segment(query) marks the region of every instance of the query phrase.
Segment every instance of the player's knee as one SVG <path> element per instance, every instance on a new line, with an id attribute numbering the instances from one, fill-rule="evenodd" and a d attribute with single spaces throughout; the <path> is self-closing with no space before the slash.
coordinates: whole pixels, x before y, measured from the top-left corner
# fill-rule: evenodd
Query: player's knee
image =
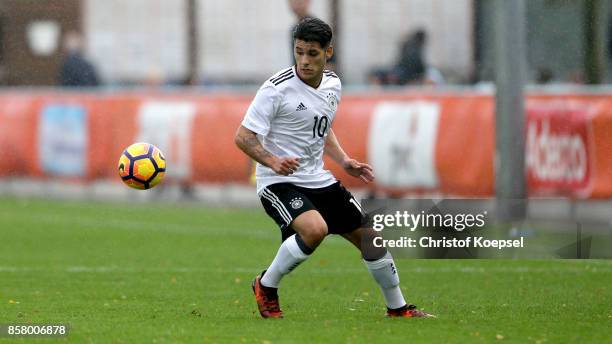
<path id="1" fill-rule="evenodd" d="M 365 243 L 361 245 L 361 250 L 362 258 L 367 261 L 373 261 L 378 260 L 384 257 L 385 257 L 388 252 L 386 248 L 384 247 L 378 247 L 374 245 L 370 245 L 367 243 Z"/>
<path id="2" fill-rule="evenodd" d="M 305 229 L 301 235 L 304 240 L 307 244 L 310 244 L 315 246 L 319 244 L 325 238 L 328 233 L 328 229 L 326 223 L 323 221 L 312 221 L 305 226 Z"/>
<path id="3" fill-rule="evenodd" d="M 374 244 L 375 240 L 374 239 L 380 235 L 372 232 L 366 232 L 362 238 L 359 246 L 362 254 L 362 258 L 367 261 L 373 261 L 378 260 L 386 256 L 388 252 L 386 247 L 379 245 Z"/>
<path id="4" fill-rule="evenodd" d="M 307 211 L 298 216 L 294 221 L 292 225 L 293 229 L 300 235 L 306 245 L 313 249 L 316 248 L 319 244 L 324 239 L 328 232 L 327 224 L 320 214 L 315 211 Z"/>

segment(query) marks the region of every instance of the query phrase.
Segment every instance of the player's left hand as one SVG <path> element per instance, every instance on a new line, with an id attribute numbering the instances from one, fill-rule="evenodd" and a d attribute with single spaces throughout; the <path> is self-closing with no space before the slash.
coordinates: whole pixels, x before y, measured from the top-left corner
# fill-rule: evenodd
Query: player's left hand
<path id="1" fill-rule="evenodd" d="M 348 158 L 343 162 L 342 166 L 346 172 L 352 176 L 359 178 L 366 183 L 369 183 L 375 180 L 372 167 L 369 165 L 350 158 Z"/>

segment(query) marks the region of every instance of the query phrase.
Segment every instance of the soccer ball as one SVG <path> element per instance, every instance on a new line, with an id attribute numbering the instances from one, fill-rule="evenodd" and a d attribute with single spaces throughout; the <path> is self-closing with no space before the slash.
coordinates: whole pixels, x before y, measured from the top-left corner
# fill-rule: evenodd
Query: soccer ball
<path id="1" fill-rule="evenodd" d="M 141 190 L 149 189 L 160 183 L 164 176 L 166 171 L 166 163 L 163 153 L 155 146 L 148 143 L 134 143 L 124 150 L 119 160 L 118 167 L 118 173 L 124 183 L 133 188 Z"/>

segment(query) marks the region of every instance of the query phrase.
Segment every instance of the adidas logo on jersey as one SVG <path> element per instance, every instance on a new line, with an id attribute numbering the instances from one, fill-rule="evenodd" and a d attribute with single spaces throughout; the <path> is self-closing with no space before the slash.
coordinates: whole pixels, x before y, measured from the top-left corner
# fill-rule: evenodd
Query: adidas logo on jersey
<path id="1" fill-rule="evenodd" d="M 298 106 L 295 111 L 300 111 L 307 110 L 307 108 L 301 101 L 300 104 Z"/>

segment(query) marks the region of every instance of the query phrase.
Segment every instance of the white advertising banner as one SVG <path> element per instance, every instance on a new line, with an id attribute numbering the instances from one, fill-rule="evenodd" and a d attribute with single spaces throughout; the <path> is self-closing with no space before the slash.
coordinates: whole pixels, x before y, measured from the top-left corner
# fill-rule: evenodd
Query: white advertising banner
<path id="1" fill-rule="evenodd" d="M 438 103 L 417 101 L 409 101 L 407 102 L 380 102 L 375 109 L 370 127 L 368 145 L 368 160 L 374 169 L 379 184 L 386 187 L 413 188 L 435 188 L 438 184 L 435 163 L 435 148 L 440 109 Z"/>
<path id="2" fill-rule="evenodd" d="M 150 143 L 156 146 L 164 153 L 167 163 L 167 175 L 179 179 L 187 178 L 191 176 L 192 169 L 191 144 L 192 140 L 191 135 L 191 130 L 196 110 L 195 104 L 191 102 L 161 101 L 149 101 L 142 104 L 139 111 L 136 141 Z"/>

